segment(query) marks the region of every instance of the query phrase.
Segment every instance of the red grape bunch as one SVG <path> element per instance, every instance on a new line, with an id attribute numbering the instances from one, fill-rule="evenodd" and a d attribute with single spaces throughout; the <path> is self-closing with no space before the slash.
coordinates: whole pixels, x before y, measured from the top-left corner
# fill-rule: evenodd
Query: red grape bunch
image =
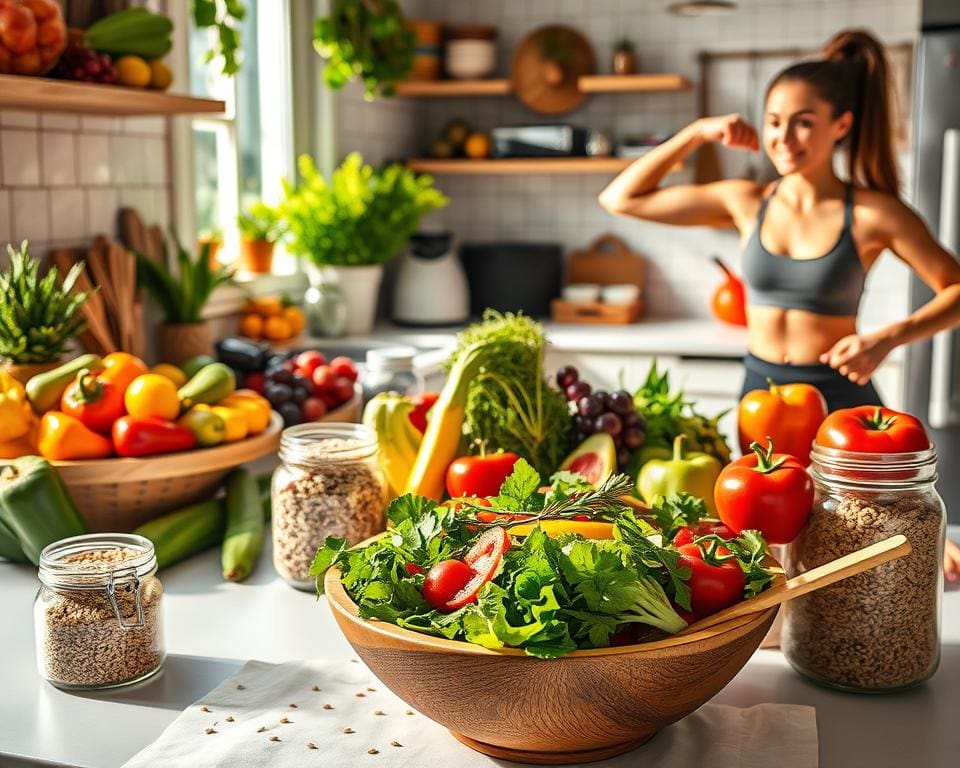
<path id="1" fill-rule="evenodd" d="M 117 84 L 118 76 L 110 55 L 105 53 L 99 53 L 79 43 L 71 42 L 60 58 L 52 74 L 58 78 L 76 81 L 106 84 Z"/>
<path id="2" fill-rule="evenodd" d="M 590 384 L 580 379 L 578 370 L 572 366 L 564 366 L 557 371 L 556 381 L 568 400 L 573 404 L 576 410 L 574 425 L 576 438 L 581 441 L 593 434 L 603 432 L 610 434 L 616 447 L 618 468 L 623 471 L 629 467 L 632 452 L 640 448 L 645 443 L 645 423 L 642 416 L 636 412 L 632 396 L 625 390 L 619 390 L 609 393 L 601 389 L 593 390 Z"/>

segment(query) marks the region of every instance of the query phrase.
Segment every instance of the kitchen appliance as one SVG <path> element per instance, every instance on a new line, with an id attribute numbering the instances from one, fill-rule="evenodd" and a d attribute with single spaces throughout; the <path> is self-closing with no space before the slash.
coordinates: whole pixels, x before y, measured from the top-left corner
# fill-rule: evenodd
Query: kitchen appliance
<path id="1" fill-rule="evenodd" d="M 453 236 L 448 232 L 438 233 L 417 233 L 412 236 L 408 248 L 400 259 L 395 283 L 393 317 L 395 322 L 405 325 L 426 326 L 451 325 L 465 322 L 469 316 L 470 299 L 467 279 L 459 260 L 451 247 Z"/>
<path id="2" fill-rule="evenodd" d="M 921 0 L 921 31 L 916 59 L 913 128 L 913 175 L 912 202 L 942 244 L 955 256 L 960 252 L 960 97 L 960 4 L 955 0 Z M 960 456 L 960 330 L 940 332 L 931 340 L 906 346 L 905 408 L 923 419 L 940 457 Z M 960 522 L 960 472 L 943 471 L 936 487 L 945 502 L 950 522 Z M 930 300 L 933 292 L 915 275 L 911 273 L 909 294 L 911 311 Z"/>
<path id="3" fill-rule="evenodd" d="M 521 311 L 535 317 L 546 317 L 550 311 L 550 301 L 560 294 L 563 268 L 563 247 L 559 244 L 524 242 L 493 242 L 489 243 L 466 243 L 461 246 L 460 253 L 470 286 L 472 315 L 479 316 L 488 307 L 504 312 Z"/>
<path id="4" fill-rule="evenodd" d="M 493 154 L 497 158 L 514 157 L 583 156 L 587 154 L 587 142 L 588 134 L 586 130 L 569 125 L 537 125 L 506 127 L 497 127 L 492 130 Z"/>

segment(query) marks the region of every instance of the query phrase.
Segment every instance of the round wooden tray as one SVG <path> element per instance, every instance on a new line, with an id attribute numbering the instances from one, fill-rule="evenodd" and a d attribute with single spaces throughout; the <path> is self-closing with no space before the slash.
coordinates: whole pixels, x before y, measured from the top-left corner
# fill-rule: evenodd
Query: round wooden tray
<path id="1" fill-rule="evenodd" d="M 580 76 L 594 74 L 596 70 L 596 58 L 590 42 L 576 29 L 563 25 L 548 25 L 532 31 L 517 45 L 513 57 L 511 71 L 511 86 L 518 99 L 529 108 L 541 114 L 559 114 L 571 111 L 582 103 L 587 94 L 580 90 L 578 82 Z M 563 78 L 558 82 L 550 82 L 546 74 L 546 53 L 556 47 Z"/>
<path id="2" fill-rule="evenodd" d="M 212 497 L 230 470 L 244 463 L 258 459 L 278 449 L 283 425 L 280 415 L 273 412 L 267 430 L 240 441 L 209 448 L 142 458 L 119 458 L 79 461 L 50 461 L 57 469 L 79 510 L 93 531 L 126 532 L 165 512 Z"/>

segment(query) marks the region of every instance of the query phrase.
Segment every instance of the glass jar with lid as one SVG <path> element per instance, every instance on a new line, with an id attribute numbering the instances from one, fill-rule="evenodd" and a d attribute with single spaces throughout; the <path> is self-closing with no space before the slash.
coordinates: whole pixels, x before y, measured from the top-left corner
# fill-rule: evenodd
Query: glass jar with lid
<path id="1" fill-rule="evenodd" d="M 934 449 L 907 453 L 861 453 L 822 447 L 814 443 L 810 469 L 815 485 L 815 503 L 807 526 L 788 548 L 785 566 L 789 576 L 796 576 L 834 559 L 897 534 L 904 534 L 913 548 L 910 554 L 786 603 L 780 646 L 793 667 L 816 682 L 841 689 L 862 692 L 895 691 L 915 685 L 932 676 L 939 662 L 943 548 L 946 528 L 945 506 L 935 489 L 937 456 Z"/>
<path id="2" fill-rule="evenodd" d="M 372 349 L 367 351 L 365 369 L 362 380 L 365 401 L 382 392 L 392 391 L 404 395 L 414 395 L 422 393 L 424 389 L 424 379 L 414 366 L 416 350 L 412 347 L 403 346 Z"/>
<path id="3" fill-rule="evenodd" d="M 161 608 L 163 588 L 156 575 L 157 563 L 153 545 L 147 538 L 134 534 L 97 533 L 68 538 L 50 544 L 41 552 L 39 566 L 40 588 L 34 602 L 34 614 L 39 673 L 56 687 L 68 689 L 99 689 L 131 684 L 151 676 L 161 668 L 165 657 Z"/>
<path id="4" fill-rule="evenodd" d="M 279 454 L 281 465 L 274 473 L 272 483 L 272 534 L 274 567 L 282 578 L 299 589 L 312 590 L 316 584 L 309 571 L 317 551 L 328 536 L 343 538 L 351 546 L 384 530 L 387 495 L 386 481 L 378 463 L 378 440 L 372 429 L 358 424 L 316 422 L 288 428 L 282 433 Z"/>

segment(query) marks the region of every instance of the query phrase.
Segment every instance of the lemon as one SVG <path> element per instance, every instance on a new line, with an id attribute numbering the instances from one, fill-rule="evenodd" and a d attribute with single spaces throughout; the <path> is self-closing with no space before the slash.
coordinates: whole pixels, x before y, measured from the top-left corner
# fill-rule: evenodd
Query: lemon
<path id="1" fill-rule="evenodd" d="M 118 79 L 122 85 L 138 87 L 146 87 L 151 81 L 151 67 L 145 60 L 137 56 L 128 55 L 122 57 L 115 63 Z"/>
<path id="2" fill-rule="evenodd" d="M 150 89 L 165 90 L 171 85 L 173 77 L 171 71 L 163 61 L 157 59 L 149 62 L 149 66 L 151 71 L 151 77 L 149 85 Z"/>

